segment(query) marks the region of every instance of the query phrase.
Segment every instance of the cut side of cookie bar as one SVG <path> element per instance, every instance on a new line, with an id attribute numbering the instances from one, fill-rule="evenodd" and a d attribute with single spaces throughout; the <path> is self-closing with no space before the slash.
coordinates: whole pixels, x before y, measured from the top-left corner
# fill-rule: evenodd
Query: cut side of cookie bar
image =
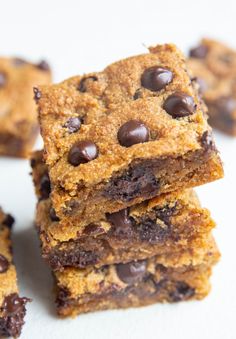
<path id="1" fill-rule="evenodd" d="M 12 247 L 10 237 L 11 229 L 14 219 L 9 215 L 4 214 L 0 208 L 0 337 L 17 337 L 20 335 L 22 327 L 24 324 L 24 319 L 26 311 L 25 304 L 30 299 L 26 298 L 20 298 L 18 292 L 17 279 L 15 267 L 12 261 Z"/>
<path id="2" fill-rule="evenodd" d="M 37 207 L 36 222 L 42 246 L 42 254 L 54 270 L 61 270 L 68 265 L 82 268 L 93 265 L 97 267 L 107 264 L 130 261 L 149 257 L 159 254 L 181 251 L 185 251 L 187 247 L 204 247 L 208 234 L 215 225 L 208 210 L 202 208 L 196 195 L 193 190 L 178 191 L 160 196 L 112 214 L 105 214 L 104 218 L 86 226 L 82 229 L 77 227 L 77 225 L 71 226 L 61 224 L 52 206 L 48 193 L 49 184 L 46 165 L 42 162 L 42 152 L 35 152 L 32 162 L 33 168 L 33 177 L 37 195 L 39 200 Z"/>
<path id="3" fill-rule="evenodd" d="M 40 123 L 45 149 L 45 158 L 49 171 L 52 187 L 51 197 L 53 205 L 59 218 L 71 225 L 78 224 L 85 225 L 99 219 L 106 213 L 112 213 L 164 193 L 195 186 L 220 178 L 223 174 L 222 165 L 212 137 L 211 131 L 207 123 L 204 104 L 199 98 L 195 83 L 191 82 L 182 53 L 173 45 L 161 45 L 150 49 L 149 53 L 129 58 L 110 65 L 103 72 L 75 77 L 53 86 L 39 86 L 37 96 Z"/>
<path id="4" fill-rule="evenodd" d="M 49 67 L 45 61 L 35 64 L 30 63 L 22 59 L 16 58 L 0 58 L 0 155 L 5 155 L 19 157 L 24 157 L 28 156 L 39 132 L 39 128 L 37 118 L 37 114 L 36 105 L 33 98 L 33 87 L 38 85 L 49 84 L 51 77 Z"/>
<path id="5" fill-rule="evenodd" d="M 174 302 L 194 299 L 198 300 L 203 298 L 209 293 L 210 287 L 209 279 L 211 274 L 212 266 L 219 260 L 219 253 L 215 245 L 213 239 L 200 261 L 194 262 L 194 253 L 192 253 L 192 263 L 183 263 L 181 259 L 177 265 L 171 266 L 164 261 L 160 262 L 158 257 L 154 257 L 146 260 L 131 262 L 126 264 L 108 265 L 96 270 L 94 268 L 83 270 L 69 268 L 62 272 L 56 272 L 55 275 L 57 296 L 56 301 L 57 311 L 60 316 L 73 316 L 83 313 L 100 310 L 119 308 L 136 307 L 152 304 L 158 302 Z"/>
<path id="6" fill-rule="evenodd" d="M 203 38 L 199 45 L 191 50 L 190 51 L 190 56 L 188 61 L 188 65 L 193 77 L 195 77 L 200 87 L 200 91 L 206 104 L 207 104 L 209 116 L 209 123 L 214 127 L 230 135 L 236 135 L 236 85 L 235 81 L 236 75 L 236 51 L 217 41 Z"/>

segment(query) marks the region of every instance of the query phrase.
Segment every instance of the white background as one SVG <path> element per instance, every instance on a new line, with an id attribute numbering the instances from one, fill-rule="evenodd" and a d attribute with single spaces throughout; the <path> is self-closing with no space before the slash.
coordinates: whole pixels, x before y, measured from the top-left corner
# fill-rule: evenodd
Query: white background
<path id="1" fill-rule="evenodd" d="M 19 276 L 21 295 L 26 295 L 33 298 L 33 302 L 28 305 L 28 312 L 22 338 L 26 339 L 51 338 L 108 339 L 112 338 L 127 339 L 156 338 L 167 339 L 236 339 L 236 273 L 235 256 L 236 228 L 235 222 L 236 158 L 236 140 L 216 132 L 217 143 L 225 163 L 225 179 L 198 189 L 203 205 L 209 208 L 218 224 L 218 228 L 215 233 L 222 253 L 222 260 L 215 270 L 212 292 L 208 298 L 201 302 L 193 302 L 174 305 L 156 305 L 140 309 L 123 311 L 110 311 L 80 316 L 76 319 L 61 320 L 56 318 L 53 302 L 52 283 L 49 271 L 41 259 L 35 232 L 32 226 L 35 204 L 35 199 L 29 173 L 30 169 L 26 160 L 0 159 L 0 204 L 15 216 L 17 221 L 14 231 L 15 260 Z M 53 68 L 55 82 L 76 74 L 101 69 L 109 63 L 133 54 L 146 52 L 145 46 L 163 42 L 174 42 L 185 51 L 197 42 L 200 37 L 207 36 L 221 39 L 236 47 L 235 33 L 236 29 L 236 8 L 235 1 L 199 1 L 142 0 L 96 1 L 77 0 L 57 1 L 8 0 L 0 2 L 0 53 L 25 57 L 35 61 L 42 57 L 47 58 Z"/>

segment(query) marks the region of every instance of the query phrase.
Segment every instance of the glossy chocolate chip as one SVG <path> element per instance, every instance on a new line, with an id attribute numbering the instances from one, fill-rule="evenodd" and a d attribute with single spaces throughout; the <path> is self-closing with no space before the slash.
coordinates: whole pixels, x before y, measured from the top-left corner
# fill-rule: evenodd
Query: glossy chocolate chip
<path id="1" fill-rule="evenodd" d="M 129 214 L 128 209 L 124 209 L 117 212 L 111 214 L 107 214 L 107 220 L 116 228 L 128 228 L 132 226 L 131 220 L 129 218 Z"/>
<path id="2" fill-rule="evenodd" d="M 37 103 L 40 98 L 41 98 L 41 94 L 40 90 L 36 87 L 33 87 L 33 89 L 34 97 L 33 97 L 36 103 Z"/>
<path id="3" fill-rule="evenodd" d="M 96 145 L 96 144 L 91 141 L 87 140 L 83 141 L 79 141 L 74 144 L 71 148 L 68 155 L 68 161 L 71 165 L 76 166 L 80 165 L 81 164 L 86 163 L 93 160 L 97 158 L 98 154 L 98 149 Z"/>
<path id="4" fill-rule="evenodd" d="M 71 117 L 71 119 L 70 117 L 66 123 L 65 123 L 64 127 L 66 127 L 67 128 L 69 133 L 73 133 L 77 132 L 80 128 L 81 127 L 82 119 L 79 117 Z"/>
<path id="5" fill-rule="evenodd" d="M 116 267 L 117 274 L 120 279 L 121 280 L 127 284 L 133 284 L 141 280 L 144 276 L 146 272 L 146 262 L 144 261 L 138 261 L 136 262 L 132 262 L 125 264 L 117 264 Z"/>
<path id="6" fill-rule="evenodd" d="M 136 120 L 130 120 L 121 126 L 119 130 L 117 135 L 119 143 L 123 146 L 128 147 L 129 147 L 135 144 L 147 142 L 149 139 L 149 131 L 147 127 L 140 121 Z"/>
<path id="7" fill-rule="evenodd" d="M 50 218 L 52 221 L 57 222 L 60 220 L 58 216 L 57 216 L 54 208 L 52 207 L 51 207 L 49 212 Z"/>
<path id="8" fill-rule="evenodd" d="M 86 86 L 86 82 L 91 80 L 92 81 L 96 81 L 99 79 L 95 76 L 88 76 L 90 77 L 86 77 L 81 80 L 79 86 L 78 85 L 78 90 L 83 93 L 86 92 L 87 88 Z"/>
<path id="9" fill-rule="evenodd" d="M 6 297 L 5 298 L 3 304 L 3 311 L 8 315 L 13 315 L 20 311 L 23 306 L 24 308 L 25 303 L 30 300 L 27 298 L 20 298 L 17 293 L 13 293 Z"/>
<path id="10" fill-rule="evenodd" d="M 9 228 L 11 228 L 15 220 L 14 219 L 10 214 L 7 214 L 3 222 L 3 224 Z"/>
<path id="11" fill-rule="evenodd" d="M 41 70 L 44 71 L 49 71 L 50 69 L 50 67 L 48 63 L 44 60 L 43 60 L 37 64 L 36 67 Z"/>
<path id="12" fill-rule="evenodd" d="M 176 92 L 168 97 L 165 101 L 163 107 L 166 112 L 172 116 L 172 117 L 177 118 L 188 116 L 194 113 L 196 109 L 196 106 L 192 97 L 184 93 L 180 92 Z"/>
<path id="13" fill-rule="evenodd" d="M 0 72 L 0 88 L 4 87 L 6 83 L 7 79 L 6 74 L 2 72 Z"/>
<path id="14" fill-rule="evenodd" d="M 206 131 L 202 134 L 201 141 L 201 145 L 202 145 L 204 149 L 208 150 L 209 149 L 215 149 L 215 144 L 213 138 L 212 132 L 208 131 Z"/>
<path id="15" fill-rule="evenodd" d="M 8 270 L 9 266 L 9 262 L 6 257 L 0 254 L 0 274 L 6 272 Z"/>
<path id="16" fill-rule="evenodd" d="M 141 85 L 146 88 L 152 91 L 159 91 L 169 84 L 172 81 L 173 77 L 173 73 L 169 70 L 165 68 L 156 66 L 146 69 L 143 73 L 141 79 Z"/>
<path id="17" fill-rule="evenodd" d="M 189 52 L 190 57 L 196 58 L 203 59 L 205 58 L 208 52 L 208 47 L 204 45 L 200 45 L 190 50 L 190 54 Z"/>

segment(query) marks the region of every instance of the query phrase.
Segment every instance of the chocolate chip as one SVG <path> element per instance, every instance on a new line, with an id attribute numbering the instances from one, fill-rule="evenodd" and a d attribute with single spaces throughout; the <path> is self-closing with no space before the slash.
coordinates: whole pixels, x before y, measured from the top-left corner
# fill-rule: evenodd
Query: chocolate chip
<path id="1" fill-rule="evenodd" d="M 54 208 L 52 206 L 49 211 L 50 219 L 55 222 L 58 222 L 60 220 L 58 216 L 57 216 Z"/>
<path id="2" fill-rule="evenodd" d="M 195 289 L 191 287 L 187 284 L 184 282 L 178 281 L 180 282 L 176 282 L 176 289 L 175 291 L 170 293 L 170 297 L 173 302 L 177 302 L 181 301 L 186 300 L 194 296 L 195 292 Z"/>
<path id="3" fill-rule="evenodd" d="M 196 105 L 195 105 L 193 97 L 181 92 L 176 92 L 168 97 L 165 101 L 163 107 L 165 111 L 173 117 L 176 118 L 184 117 L 193 114 L 196 109 Z"/>
<path id="4" fill-rule="evenodd" d="M 7 271 L 9 267 L 10 263 L 9 265 L 9 262 L 6 257 L 0 254 L 0 273 L 3 273 Z"/>
<path id="5" fill-rule="evenodd" d="M 189 52 L 190 57 L 196 58 L 203 59 L 205 58 L 208 52 L 208 47 L 204 45 L 200 45 L 190 50 L 190 54 Z"/>
<path id="6" fill-rule="evenodd" d="M 141 89 L 137 89 L 133 96 L 133 99 L 136 100 L 140 98 L 141 97 L 142 97 Z"/>
<path id="7" fill-rule="evenodd" d="M 0 73 L 0 88 L 5 86 L 7 78 L 5 73 L 1 72 Z"/>
<path id="8" fill-rule="evenodd" d="M 40 183 L 40 191 L 41 199 L 47 199 L 49 197 L 51 190 L 51 186 L 49 176 L 46 172 L 41 178 Z"/>
<path id="9" fill-rule="evenodd" d="M 7 214 L 3 222 L 2 223 L 9 228 L 11 228 L 15 220 L 14 219 L 10 214 Z"/>
<path id="10" fill-rule="evenodd" d="M 138 143 L 143 143 L 148 141 L 149 139 L 149 131 L 147 127 L 140 121 L 134 120 L 130 120 L 121 126 L 119 130 L 117 135 L 119 143 L 123 146 L 128 147 Z"/>
<path id="11" fill-rule="evenodd" d="M 74 144 L 71 148 L 68 155 L 68 161 L 71 165 L 76 166 L 80 164 L 86 163 L 93 160 L 97 158 L 98 154 L 98 149 L 95 143 L 91 142 L 93 141 L 85 140 L 87 141 L 79 141 Z"/>
<path id="12" fill-rule="evenodd" d="M 68 128 L 69 133 L 73 133 L 77 132 L 80 128 L 81 127 L 82 119 L 79 117 L 71 117 L 71 119 L 70 117 L 66 123 L 65 123 L 64 127 Z"/>
<path id="13" fill-rule="evenodd" d="M 40 98 L 41 98 L 41 94 L 40 90 L 36 87 L 33 87 L 34 97 L 35 102 L 37 103 Z"/>
<path id="14" fill-rule="evenodd" d="M 37 64 L 36 67 L 41 70 L 44 71 L 49 71 L 50 69 L 50 67 L 48 63 L 44 60 L 43 60 Z"/>
<path id="15" fill-rule="evenodd" d="M 117 212 L 111 214 L 107 214 L 107 219 L 115 228 L 119 229 L 128 228 L 132 226 L 132 223 L 130 219 L 129 218 L 129 213 L 128 209 L 124 209 Z"/>
<path id="16" fill-rule="evenodd" d="M 120 279 L 121 280 L 127 284 L 133 284 L 139 282 L 145 276 L 146 272 L 146 261 L 135 261 L 137 262 L 132 262 L 125 264 L 117 264 L 116 266 L 116 270 L 117 274 Z"/>
<path id="17" fill-rule="evenodd" d="M 85 228 L 83 232 L 83 234 L 87 236 L 89 235 L 91 236 L 96 235 L 102 233 L 104 233 L 104 229 L 101 227 L 95 224 L 92 223 L 85 227 Z"/>
<path id="18" fill-rule="evenodd" d="M 18 57 L 12 59 L 12 61 L 13 65 L 17 67 L 22 66 L 28 63 L 27 62 L 27 61 L 21 58 L 16 58 Z"/>
<path id="19" fill-rule="evenodd" d="M 215 149 L 215 144 L 213 138 L 212 132 L 208 131 L 206 131 L 202 134 L 201 141 L 202 146 L 206 149 Z"/>
<path id="20" fill-rule="evenodd" d="M 78 90 L 83 93 L 86 92 L 87 88 L 86 86 L 86 82 L 91 80 L 92 81 L 96 81 L 99 79 L 95 76 L 88 76 L 90 77 L 86 77 L 81 80 L 79 86 L 78 85 Z"/>
<path id="21" fill-rule="evenodd" d="M 8 315 L 13 315 L 20 311 L 23 306 L 24 308 L 25 303 L 30 300 L 27 298 L 20 298 L 17 293 L 13 293 L 6 297 L 5 298 L 3 304 L 3 311 Z"/>
<path id="22" fill-rule="evenodd" d="M 144 71 L 141 77 L 141 85 L 146 88 L 152 91 L 158 91 L 162 89 L 166 86 L 171 82 L 173 78 L 173 74 L 171 71 L 167 69 L 162 67 L 155 66 L 149 68 Z"/>

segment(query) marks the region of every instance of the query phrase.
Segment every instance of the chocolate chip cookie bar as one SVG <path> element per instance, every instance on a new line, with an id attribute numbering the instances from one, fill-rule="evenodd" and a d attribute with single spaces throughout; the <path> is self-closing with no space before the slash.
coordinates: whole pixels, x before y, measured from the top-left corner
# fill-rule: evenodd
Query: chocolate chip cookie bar
<path id="1" fill-rule="evenodd" d="M 38 64 L 33 64 L 18 58 L 0 58 L 0 155 L 5 155 L 17 157 L 26 157 L 31 150 L 39 131 L 37 119 L 37 112 L 35 103 L 33 99 L 33 87 L 42 84 L 48 84 L 51 77 L 49 67 L 47 63 L 43 61 Z"/>
<path id="2" fill-rule="evenodd" d="M 200 91 L 208 107 L 209 121 L 212 126 L 230 135 L 236 135 L 236 51 L 217 41 L 207 39 L 203 39 L 198 46 L 190 50 L 190 57 L 188 61 L 188 65 L 200 87 Z"/>
<path id="3" fill-rule="evenodd" d="M 52 186 L 51 197 L 57 216 L 69 225 L 75 224 L 86 225 L 102 218 L 107 213 L 113 213 L 161 194 L 176 190 L 199 185 L 220 178 L 223 174 L 222 165 L 212 137 L 211 130 L 207 123 L 204 103 L 199 99 L 196 84 L 190 80 L 183 55 L 174 45 L 161 45 L 150 49 L 150 53 L 129 58 L 110 65 L 102 72 L 75 77 L 56 85 L 38 87 L 37 100 L 41 130 L 45 148 L 45 159 L 48 167 Z"/>
<path id="4" fill-rule="evenodd" d="M 194 253 L 192 253 L 192 262 L 187 263 L 182 261 L 181 256 L 176 255 L 177 259 L 177 265 L 167 265 L 159 260 L 158 256 L 145 260 L 105 266 L 98 269 L 90 268 L 83 270 L 72 268 L 68 268 L 64 271 L 55 273 L 57 296 L 56 301 L 57 311 L 60 316 L 74 316 L 78 314 L 93 311 L 118 308 L 136 307 L 147 305 L 158 302 L 175 302 L 194 299 L 202 299 L 207 295 L 210 289 L 209 278 L 211 274 L 212 266 L 219 260 L 219 253 L 212 239 L 199 261 L 194 262 Z"/>
<path id="5" fill-rule="evenodd" d="M 12 250 L 10 237 L 11 227 L 14 221 L 14 219 L 9 215 L 4 214 L 0 208 L 0 337 L 10 337 L 8 336 L 17 337 L 20 335 L 22 327 L 24 323 L 24 318 L 26 311 L 25 304 L 30 299 L 19 297 L 18 292 L 16 272 L 14 265 L 12 261 Z"/>
<path id="6" fill-rule="evenodd" d="M 93 265 L 97 267 L 107 264 L 143 259 L 158 254 L 163 254 L 181 251 L 186 251 L 186 247 L 191 248 L 204 247 L 206 237 L 215 225 L 208 210 L 202 208 L 196 195 L 193 190 L 188 190 L 169 193 L 112 214 L 107 214 L 104 218 L 86 226 L 82 231 L 76 226 L 70 226 L 61 224 L 53 209 L 48 195 L 50 184 L 45 163 L 42 160 L 42 152 L 35 152 L 32 160 L 34 181 L 39 201 L 37 207 L 36 222 L 42 246 L 42 255 L 54 270 L 63 270 L 65 266 L 70 266 L 82 268 Z"/>

